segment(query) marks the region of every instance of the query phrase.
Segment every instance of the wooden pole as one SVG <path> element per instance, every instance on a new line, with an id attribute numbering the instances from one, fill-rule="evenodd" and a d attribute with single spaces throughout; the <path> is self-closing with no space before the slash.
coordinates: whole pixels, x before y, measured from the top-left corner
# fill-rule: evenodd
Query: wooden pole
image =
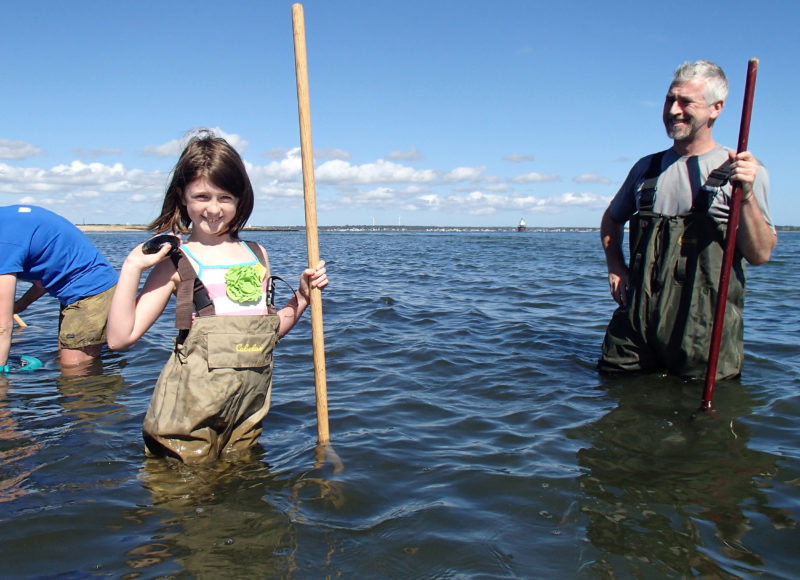
<path id="1" fill-rule="evenodd" d="M 712 405 L 712 400 L 716 377 L 717 366 L 725 315 L 730 275 L 735 249 L 735 244 L 740 212 L 742 191 L 741 183 L 733 183 L 733 189 L 731 203 L 726 232 L 723 260 L 721 268 L 711 342 L 709 350 L 709 357 L 701 410 L 710 412 Z M 752 58 L 748 63 L 747 73 L 737 153 L 747 150 L 756 76 L 759 62 L 757 58 Z"/>
<path id="2" fill-rule="evenodd" d="M 13 319 L 17 324 L 20 328 L 24 328 L 28 326 L 18 314 L 13 314 Z"/>
<path id="3" fill-rule="evenodd" d="M 292 4 L 292 14 L 298 106 L 303 180 L 308 264 L 309 268 L 316 268 L 319 261 L 318 229 L 317 224 L 310 114 L 306 49 L 303 8 L 300 3 Z M 325 444 L 329 442 L 328 414 L 321 290 L 317 288 L 311 288 L 310 302 L 312 339 L 315 380 L 318 439 L 318 443 Z"/>

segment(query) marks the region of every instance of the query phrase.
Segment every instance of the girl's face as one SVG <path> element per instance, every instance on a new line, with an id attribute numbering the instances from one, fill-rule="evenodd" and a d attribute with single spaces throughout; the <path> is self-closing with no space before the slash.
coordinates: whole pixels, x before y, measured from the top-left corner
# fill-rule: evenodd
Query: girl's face
<path id="1" fill-rule="evenodd" d="M 188 184 L 181 196 L 182 203 L 186 206 L 188 215 L 192 222 L 194 229 L 209 235 L 223 235 L 227 233 L 228 226 L 235 217 L 238 203 L 238 199 L 232 194 L 215 186 L 205 178 L 200 178 Z"/>

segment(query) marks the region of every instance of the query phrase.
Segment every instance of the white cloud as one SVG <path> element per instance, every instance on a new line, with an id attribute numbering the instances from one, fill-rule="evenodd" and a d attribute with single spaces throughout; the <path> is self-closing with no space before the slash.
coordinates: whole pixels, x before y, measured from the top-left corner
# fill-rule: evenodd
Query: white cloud
<path id="1" fill-rule="evenodd" d="M 515 183 L 538 183 L 559 181 L 560 177 L 556 175 L 543 174 L 535 172 L 522 174 L 515 177 L 511 180 Z"/>
<path id="2" fill-rule="evenodd" d="M 449 220 L 471 216 L 502 215 L 503 211 L 524 214 L 568 214 L 582 208 L 593 211 L 606 205 L 609 198 L 587 193 L 567 192 L 544 198 L 514 190 L 522 188 L 517 185 L 560 181 L 560 176 L 541 173 L 524 173 L 515 177 L 486 175 L 486 166 L 460 166 L 452 168 L 416 168 L 397 160 L 381 159 L 361 164 L 351 163 L 349 153 L 338 148 L 316 151 L 315 177 L 318 209 L 324 212 L 360 213 L 366 210 L 398 211 L 428 213 Z M 6 203 L 28 203 L 55 206 L 60 213 L 71 213 L 79 219 L 94 213 L 107 212 L 105 221 L 123 223 L 146 223 L 161 204 L 168 176 L 167 171 L 146 171 L 127 167 L 121 163 L 86 162 L 77 160 L 47 168 L 17 167 L 12 163 L 0 163 L 0 195 L 12 200 Z M 302 164 L 300 147 L 273 150 L 259 156 L 256 165 L 244 159 L 257 199 L 255 220 L 267 224 L 284 210 L 295 210 L 303 206 Z M 149 154 L 171 156 L 171 165 L 184 147 L 184 139 L 148 147 Z M 228 139 L 235 147 L 244 148 L 249 143 L 240 137 L 215 129 L 216 133 Z M 578 183 L 609 183 L 600 176 L 584 173 L 573 180 Z M 396 152 L 395 158 L 423 157 L 413 146 L 406 152 Z M 517 162 L 532 160 L 532 156 L 513 154 L 506 158 Z M 116 149 L 91 150 L 86 154 L 114 154 Z"/>
<path id="3" fill-rule="evenodd" d="M 191 137 L 197 134 L 196 130 L 188 132 L 182 139 L 175 139 L 159 145 L 147 145 L 142 151 L 142 155 L 147 156 L 178 158 L 182 152 Z M 243 155 L 249 143 L 239 135 L 227 133 L 218 127 L 208 130 L 215 135 L 224 138 L 232 147 L 238 151 L 240 155 Z"/>
<path id="4" fill-rule="evenodd" d="M 388 154 L 386 158 L 391 160 L 406 161 L 418 161 L 424 159 L 424 155 L 413 145 L 411 145 L 409 151 L 404 151 L 396 150 Z"/>
<path id="5" fill-rule="evenodd" d="M 426 204 L 427 207 L 431 209 L 438 209 L 440 205 L 441 201 L 438 195 L 434 194 L 428 194 L 417 197 L 418 199 Z"/>
<path id="6" fill-rule="evenodd" d="M 604 208 L 609 202 L 612 196 L 603 196 L 590 193 L 575 193 L 567 192 L 551 199 L 553 204 L 563 206 L 593 208 Z"/>
<path id="7" fill-rule="evenodd" d="M 304 192 L 302 183 L 298 182 L 291 183 L 281 182 L 277 180 L 273 180 L 263 183 L 259 183 L 251 178 L 253 183 L 254 191 L 257 199 L 273 201 L 280 200 L 286 202 L 303 202 Z"/>
<path id="8" fill-rule="evenodd" d="M 358 194 L 350 197 L 356 205 L 368 205 L 374 207 L 383 207 L 393 205 L 397 198 L 393 189 L 386 187 L 379 187 Z"/>
<path id="9" fill-rule="evenodd" d="M 589 183 L 608 184 L 612 183 L 610 179 L 596 174 L 581 174 L 581 175 L 574 177 L 572 181 L 576 183 Z"/>
<path id="10" fill-rule="evenodd" d="M 534 161 L 534 156 L 527 154 L 523 154 L 514 153 L 507 155 L 504 159 L 511 162 L 515 163 L 530 162 Z"/>
<path id="11" fill-rule="evenodd" d="M 121 164 L 107 165 L 99 163 L 88 164 L 78 161 L 74 161 L 69 164 L 56 165 L 50 169 L 16 167 L 0 163 L 0 193 L 17 194 L 35 194 L 58 193 L 61 199 L 68 195 L 86 194 L 87 190 L 103 193 L 130 193 L 150 189 L 164 189 L 164 176 L 159 172 L 147 173 L 138 169 L 127 169 Z"/>
<path id="12" fill-rule="evenodd" d="M 597 208 L 607 204 L 607 198 L 585 193 L 567 193 L 547 198 L 509 192 L 509 183 L 481 176 L 486 167 L 458 167 L 446 172 L 431 170 L 418 170 L 402 164 L 380 159 L 375 162 L 357 165 L 344 160 L 329 160 L 315 168 L 318 207 L 325 211 L 343 211 L 359 208 L 446 212 L 465 215 L 486 215 L 506 211 L 534 213 L 559 213 L 575 207 Z M 259 199 L 286 200 L 295 206 L 302 203 L 302 188 L 300 150 L 296 148 L 287 152 L 283 158 L 261 166 L 247 165 Z M 529 172 L 512 180 L 522 183 L 558 181 L 558 176 Z M 481 190 L 453 187 L 459 183 L 478 182 L 482 182 Z"/>
<path id="13" fill-rule="evenodd" d="M 185 144 L 185 140 L 175 139 L 160 145 L 146 145 L 142 151 L 142 155 L 146 156 L 163 157 L 168 157 L 177 158 L 183 150 Z"/>
<path id="14" fill-rule="evenodd" d="M 361 165 L 354 165 L 342 160 L 334 160 L 323 163 L 315 170 L 315 177 L 318 183 L 346 184 L 374 184 L 407 183 L 423 183 L 435 181 L 436 173 L 432 170 L 416 170 L 409 167 L 380 159 L 375 162 Z"/>
<path id="15" fill-rule="evenodd" d="M 66 195 L 66 199 L 79 199 L 84 200 L 100 198 L 103 194 L 97 191 L 93 190 L 87 190 L 83 191 L 80 191 Z"/>
<path id="16" fill-rule="evenodd" d="M 427 210 L 474 215 L 487 215 L 505 211 L 510 211 L 532 213 L 549 213 L 554 214 L 577 208 L 594 209 L 604 207 L 608 202 L 608 198 L 587 193 L 567 193 L 546 198 L 520 194 L 501 194 L 474 190 L 467 193 L 451 193 L 443 195 L 435 193 L 428 193 L 415 197 L 412 203 L 420 210 Z"/>
<path id="17" fill-rule="evenodd" d="M 299 147 L 295 147 L 287 152 L 282 159 L 268 163 L 267 165 L 257 166 L 245 161 L 245 166 L 255 188 L 258 185 L 263 186 L 265 181 L 273 180 L 284 181 L 296 181 L 302 174 L 302 164 L 301 151 Z"/>
<path id="18" fill-rule="evenodd" d="M 487 190 L 494 192 L 505 192 L 509 190 L 509 185 L 506 183 L 491 183 L 489 184 L 484 184 L 482 187 Z"/>
<path id="19" fill-rule="evenodd" d="M 442 181 L 447 183 L 451 182 L 468 181 L 474 181 L 479 178 L 481 174 L 487 169 L 484 165 L 479 167 L 458 167 L 446 173 L 442 179 Z"/>
<path id="20" fill-rule="evenodd" d="M 89 149 L 73 148 L 72 153 L 78 157 L 89 158 L 96 158 L 106 156 L 110 156 L 121 155 L 124 151 L 120 148 L 103 147 L 99 148 Z"/>
<path id="21" fill-rule="evenodd" d="M 0 138 L 0 159 L 21 160 L 29 158 L 40 154 L 44 151 L 40 148 L 22 141 L 13 141 Z"/>
<path id="22" fill-rule="evenodd" d="M 315 159 L 334 159 L 347 160 L 351 157 L 350 153 L 341 149 L 333 148 L 326 148 L 313 151 Z"/>
<path id="23" fill-rule="evenodd" d="M 262 157 L 273 159 L 277 159 L 285 156 L 288 150 L 285 148 L 279 147 L 275 147 L 277 148 L 272 148 L 262 154 Z"/>

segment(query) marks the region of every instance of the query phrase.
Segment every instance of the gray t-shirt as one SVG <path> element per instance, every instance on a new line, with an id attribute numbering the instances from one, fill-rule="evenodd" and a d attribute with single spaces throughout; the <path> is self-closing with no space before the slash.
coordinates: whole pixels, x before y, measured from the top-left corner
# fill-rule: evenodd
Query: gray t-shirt
<path id="1" fill-rule="evenodd" d="M 698 156 L 680 156 L 671 148 L 664 153 L 661 162 L 661 172 L 657 183 L 653 211 L 665 215 L 682 215 L 691 211 L 693 196 L 705 182 L 709 174 L 728 158 L 728 149 L 718 144 L 713 150 Z M 627 222 L 639 209 L 642 185 L 653 154 L 639 160 L 632 168 L 622 186 L 610 203 L 610 216 L 619 223 Z M 756 200 L 766 221 L 774 231 L 774 226 L 769 213 L 767 201 L 769 182 L 767 171 L 763 165 L 759 165 L 753 189 Z M 709 215 L 720 222 L 727 223 L 732 186 L 728 182 L 715 197 L 709 209 Z"/>

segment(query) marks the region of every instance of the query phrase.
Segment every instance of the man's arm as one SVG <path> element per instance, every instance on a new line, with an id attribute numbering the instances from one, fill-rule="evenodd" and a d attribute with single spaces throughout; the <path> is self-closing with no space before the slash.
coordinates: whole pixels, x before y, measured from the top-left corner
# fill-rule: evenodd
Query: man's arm
<path id="1" fill-rule="evenodd" d="M 605 254 L 607 264 L 610 292 L 615 301 L 622 306 L 626 306 L 628 302 L 629 271 L 625 261 L 622 244 L 624 235 L 624 223 L 617 222 L 610 213 L 609 207 L 602 216 L 600 231 L 601 241 Z"/>
<path id="2" fill-rule="evenodd" d="M 737 233 L 737 247 L 748 262 L 753 265 L 760 265 L 769 261 L 772 251 L 777 243 L 777 236 L 767 223 L 752 193 L 748 196 L 743 192 L 739 225 Z"/>
<path id="3" fill-rule="evenodd" d="M 777 243 L 777 237 L 764 216 L 755 198 L 753 186 L 759 166 L 758 162 L 748 150 L 738 154 L 731 153 L 732 165 L 731 182 L 738 181 L 742 188 L 740 218 L 736 241 L 738 249 L 749 263 L 755 265 L 763 264 L 769 261 L 772 251 Z"/>

